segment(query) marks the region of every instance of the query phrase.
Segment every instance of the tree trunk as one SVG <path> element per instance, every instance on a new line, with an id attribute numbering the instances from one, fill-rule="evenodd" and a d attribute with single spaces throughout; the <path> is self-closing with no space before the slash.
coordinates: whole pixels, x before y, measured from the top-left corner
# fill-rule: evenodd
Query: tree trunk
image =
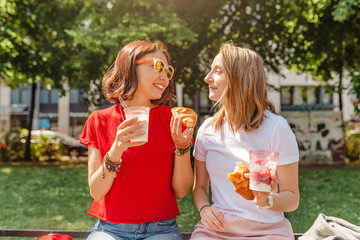
<path id="1" fill-rule="evenodd" d="M 338 87 L 339 103 L 339 107 L 341 115 L 341 120 L 342 130 L 344 134 L 345 137 L 345 125 L 343 115 L 343 100 L 342 96 L 343 88 L 343 75 L 342 70 L 339 74 L 339 83 Z"/>
<path id="2" fill-rule="evenodd" d="M 34 81 L 31 85 L 31 95 L 30 106 L 29 112 L 27 118 L 27 125 L 28 133 L 25 145 L 25 157 L 24 161 L 31 161 L 31 150 L 30 146 L 31 142 L 31 133 L 32 129 L 33 119 L 35 104 L 36 91 L 37 87 L 37 83 L 35 82 Z"/>

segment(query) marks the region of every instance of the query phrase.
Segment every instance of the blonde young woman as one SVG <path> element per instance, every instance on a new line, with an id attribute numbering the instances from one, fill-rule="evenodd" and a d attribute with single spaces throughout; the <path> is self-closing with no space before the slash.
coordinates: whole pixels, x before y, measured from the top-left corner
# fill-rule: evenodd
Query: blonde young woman
<path id="1" fill-rule="evenodd" d="M 191 239 L 227 239 L 286 240 L 294 238 L 290 222 L 284 218 L 283 212 L 289 212 L 297 209 L 299 202 L 298 175 L 298 148 L 295 137 L 285 119 L 275 114 L 273 104 L 267 100 L 266 79 L 262 60 L 257 53 L 249 49 L 238 47 L 231 43 L 227 43 L 222 45 L 211 66 L 211 70 L 204 79 L 209 86 L 209 98 L 217 102 L 219 109 L 215 115 L 204 122 L 198 132 L 194 151 L 195 161 L 195 182 L 193 194 L 195 204 L 200 214 L 201 219 L 194 229 Z M 249 152 L 250 148 L 272 150 L 280 153 L 277 168 L 277 178 L 272 181 L 273 191 L 270 193 L 253 191 L 255 200 L 246 200 L 234 191 L 234 185 L 227 178 L 227 173 L 233 172 L 237 162 L 242 161 L 249 165 Z M 209 199 L 209 182 L 211 182 L 212 204 Z"/>

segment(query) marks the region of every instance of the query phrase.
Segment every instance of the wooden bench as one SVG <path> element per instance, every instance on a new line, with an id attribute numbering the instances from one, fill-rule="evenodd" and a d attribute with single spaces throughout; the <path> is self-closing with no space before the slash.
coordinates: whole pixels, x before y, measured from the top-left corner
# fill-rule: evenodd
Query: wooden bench
<path id="1" fill-rule="evenodd" d="M 85 239 L 90 233 L 90 231 L 80 231 L 60 230 L 41 230 L 21 229 L 23 230 L 15 229 L 0 229 L 0 237 L 39 237 L 50 234 L 59 234 L 68 235 L 72 237 L 73 238 L 80 238 Z M 189 240 L 191 235 L 191 233 L 190 232 L 181 233 L 183 234 L 183 239 L 185 240 Z M 295 233 L 294 236 L 295 240 L 299 240 L 297 239 L 303 234 Z"/>

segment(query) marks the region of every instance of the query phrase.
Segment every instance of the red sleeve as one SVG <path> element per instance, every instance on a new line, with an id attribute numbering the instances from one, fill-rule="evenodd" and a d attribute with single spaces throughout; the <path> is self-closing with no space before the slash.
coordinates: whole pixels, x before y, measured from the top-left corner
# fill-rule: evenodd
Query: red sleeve
<path id="1" fill-rule="evenodd" d="M 88 147 L 90 146 L 95 148 L 99 149 L 99 147 L 97 139 L 97 130 L 96 132 L 97 127 L 96 126 L 98 122 L 98 118 L 96 110 L 95 112 L 91 113 L 88 118 L 84 126 L 81 137 L 79 141 L 82 144 Z"/>

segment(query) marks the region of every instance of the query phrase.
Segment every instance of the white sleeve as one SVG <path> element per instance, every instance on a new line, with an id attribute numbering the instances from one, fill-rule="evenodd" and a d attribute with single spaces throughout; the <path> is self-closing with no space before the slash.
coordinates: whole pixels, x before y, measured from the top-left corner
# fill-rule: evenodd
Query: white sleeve
<path id="1" fill-rule="evenodd" d="M 196 159 L 200 161 L 206 161 L 206 152 L 204 142 L 204 123 L 199 129 L 197 135 L 195 143 L 194 151 L 193 154 L 195 158 Z"/>
<path id="2" fill-rule="evenodd" d="M 288 124 L 286 120 L 284 118 L 284 120 L 280 122 L 276 128 L 273 139 L 273 150 L 280 153 L 278 161 L 278 165 L 283 165 L 293 163 L 299 161 L 299 151 L 298 146 L 295 135 L 294 134 Z"/>

